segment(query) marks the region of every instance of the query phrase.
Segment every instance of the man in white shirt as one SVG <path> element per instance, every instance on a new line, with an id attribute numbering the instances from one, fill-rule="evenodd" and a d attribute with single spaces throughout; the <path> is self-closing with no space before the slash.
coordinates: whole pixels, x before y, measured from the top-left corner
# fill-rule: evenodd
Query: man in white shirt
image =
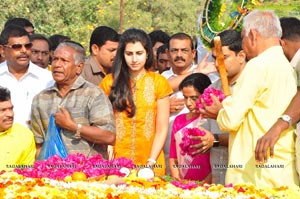
<path id="1" fill-rule="evenodd" d="M 3 53 L 6 61 L 0 64 L 0 85 L 8 88 L 11 92 L 11 99 L 14 106 L 15 117 L 14 121 L 28 127 L 30 126 L 31 105 L 33 97 L 37 94 L 42 90 L 50 86 L 54 83 L 51 73 L 30 62 L 30 57 L 32 44 L 29 39 L 29 35 L 23 27 L 13 25 L 9 25 L 5 27 L 1 33 L 1 42 L 0 49 Z"/>
<path id="2" fill-rule="evenodd" d="M 168 133 L 167 139 L 164 148 L 165 158 L 166 162 L 167 174 L 169 174 L 169 168 L 168 164 L 170 147 L 170 137 L 172 130 L 173 122 L 176 116 L 180 114 L 187 113 L 189 110 L 185 107 L 184 102 L 184 98 L 181 91 L 179 91 L 178 87 L 181 81 L 186 77 L 194 72 L 201 72 L 207 74 L 216 70 L 213 62 L 206 62 L 208 55 L 204 57 L 202 62 L 198 65 L 194 65 L 193 61 L 196 55 L 196 49 L 194 48 L 193 41 L 191 37 L 185 33 L 177 33 L 172 35 L 169 41 L 169 47 L 168 52 L 169 60 L 171 67 L 169 70 L 163 72 L 162 74 L 168 81 L 174 91 L 170 99 L 170 113 Z"/>

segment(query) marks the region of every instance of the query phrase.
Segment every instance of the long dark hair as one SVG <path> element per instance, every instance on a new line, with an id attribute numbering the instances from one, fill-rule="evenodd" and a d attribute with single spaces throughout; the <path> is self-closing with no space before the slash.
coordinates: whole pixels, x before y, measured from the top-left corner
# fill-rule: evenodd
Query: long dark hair
<path id="1" fill-rule="evenodd" d="M 136 111 L 136 107 L 132 95 L 130 81 L 130 73 L 128 65 L 127 65 L 124 57 L 124 53 L 127 43 L 131 43 L 140 42 L 146 50 L 147 55 L 147 59 L 145 65 L 145 69 L 149 69 L 152 65 L 153 58 L 151 41 L 147 33 L 139 29 L 132 28 L 127 30 L 121 35 L 116 55 L 112 69 L 113 82 L 109 96 L 109 98 L 114 108 L 115 109 L 120 112 L 126 110 L 128 117 L 133 117 Z"/>
<path id="2" fill-rule="evenodd" d="M 204 74 L 200 73 L 194 73 L 188 76 L 184 79 L 182 81 L 179 85 L 179 90 L 181 90 L 181 92 L 184 87 L 193 86 L 201 95 L 207 87 L 211 84 L 211 82 L 208 76 Z"/>

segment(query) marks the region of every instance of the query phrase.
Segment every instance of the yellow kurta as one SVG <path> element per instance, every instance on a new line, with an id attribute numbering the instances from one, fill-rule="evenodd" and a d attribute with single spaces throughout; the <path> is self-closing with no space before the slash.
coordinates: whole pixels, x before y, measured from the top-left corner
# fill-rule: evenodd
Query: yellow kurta
<path id="1" fill-rule="evenodd" d="M 296 93 L 296 86 L 295 75 L 291 66 L 284 56 L 282 49 L 279 47 L 273 47 L 265 51 L 257 57 L 250 60 L 242 73 L 233 89 L 233 94 L 227 98 L 222 102 L 223 106 L 218 115 L 217 121 L 222 131 L 230 132 L 229 143 L 229 163 L 226 175 L 226 183 L 252 183 L 259 187 L 268 186 L 275 186 L 299 184 L 295 167 L 295 139 L 292 127 L 282 133 L 280 138 L 276 144 L 273 158 L 269 158 L 267 163 L 263 165 L 258 164 L 255 160 L 255 147 L 258 139 L 263 136 L 284 112 L 292 99 Z"/>
<path id="2" fill-rule="evenodd" d="M 159 74 L 152 72 L 146 72 L 145 74 L 137 78 L 134 93 L 134 99 L 136 107 L 136 113 L 134 117 L 130 118 L 127 115 L 126 111 L 120 112 L 115 111 L 116 123 L 116 134 L 115 155 L 116 158 L 121 157 L 131 158 L 137 166 L 144 166 L 149 158 L 155 133 L 157 106 L 157 100 L 171 94 L 172 90 L 165 78 Z M 108 96 L 113 80 L 112 75 L 107 75 L 101 82 L 100 86 Z M 161 152 L 156 164 L 159 168 L 155 170 L 156 175 L 165 175 L 165 165 L 163 152 Z"/>

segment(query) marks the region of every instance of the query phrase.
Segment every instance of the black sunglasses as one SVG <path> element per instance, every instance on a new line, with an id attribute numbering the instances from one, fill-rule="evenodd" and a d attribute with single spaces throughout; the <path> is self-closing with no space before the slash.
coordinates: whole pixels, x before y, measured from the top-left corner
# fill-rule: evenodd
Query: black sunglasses
<path id="1" fill-rule="evenodd" d="M 26 44 L 16 44 L 8 45 L 4 45 L 4 47 L 6 47 L 16 50 L 21 50 L 23 46 L 27 49 L 26 50 L 32 49 L 30 48 L 34 45 L 32 43 L 28 43 Z"/>

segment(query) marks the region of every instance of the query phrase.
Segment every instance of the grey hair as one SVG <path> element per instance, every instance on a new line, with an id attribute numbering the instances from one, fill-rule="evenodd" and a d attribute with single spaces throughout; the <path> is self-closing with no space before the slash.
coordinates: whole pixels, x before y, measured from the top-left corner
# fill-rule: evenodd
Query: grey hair
<path id="1" fill-rule="evenodd" d="M 266 11 L 252 10 L 243 20 L 243 29 L 245 36 L 249 36 L 248 35 L 251 29 L 254 30 L 258 31 L 262 37 L 266 38 L 275 37 L 281 38 L 282 34 L 282 29 L 280 23 L 279 17 L 273 12 L 275 11 L 269 11 L 271 10 Z"/>
<path id="2" fill-rule="evenodd" d="M 58 45 L 57 48 L 58 50 L 58 48 L 67 46 L 72 48 L 77 52 L 73 54 L 73 55 L 75 62 L 76 65 L 80 63 L 84 63 L 85 61 L 85 55 L 86 57 L 85 49 L 79 44 L 75 42 L 67 41 L 65 42 L 63 42 Z"/>

